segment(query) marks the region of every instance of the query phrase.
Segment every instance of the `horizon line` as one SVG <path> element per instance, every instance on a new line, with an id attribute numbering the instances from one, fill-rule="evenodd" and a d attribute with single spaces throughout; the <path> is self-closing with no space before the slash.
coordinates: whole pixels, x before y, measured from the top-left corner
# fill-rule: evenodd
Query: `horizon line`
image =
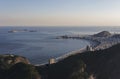
<path id="1" fill-rule="evenodd" d="M 72 26 L 68 25 L 49 25 L 51 26 L 47 25 L 2 25 L 4 26 L 0 25 L 0 27 L 120 27 L 120 24 L 119 26 L 117 25 L 110 25 L 112 26 L 106 25 L 92 25 L 94 26 L 90 25 L 91 26 L 85 25 L 87 26 L 83 25 L 79 25 L 81 26 L 75 25 L 70 25 Z"/>

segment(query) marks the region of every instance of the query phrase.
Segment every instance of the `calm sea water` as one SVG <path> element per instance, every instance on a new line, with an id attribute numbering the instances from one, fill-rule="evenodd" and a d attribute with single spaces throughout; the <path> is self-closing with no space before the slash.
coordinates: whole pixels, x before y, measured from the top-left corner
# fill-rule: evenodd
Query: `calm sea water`
<path id="1" fill-rule="evenodd" d="M 92 34 L 105 30 L 112 32 L 116 32 L 116 33 L 120 32 L 120 31 L 119 27 L 85 27 L 0 27 L 0 54 L 14 54 L 24 56 L 28 58 L 32 64 L 39 64 L 47 62 L 50 58 L 55 58 L 65 54 L 65 53 L 69 53 L 71 51 L 79 49 L 86 46 L 87 45 L 89 45 L 89 42 L 84 40 L 80 40 L 64 39 L 55 39 L 56 36 L 64 35 L 79 34 Z M 35 30 L 38 32 L 24 32 L 8 33 L 9 30 L 25 30 L 23 29 L 31 30 Z"/>

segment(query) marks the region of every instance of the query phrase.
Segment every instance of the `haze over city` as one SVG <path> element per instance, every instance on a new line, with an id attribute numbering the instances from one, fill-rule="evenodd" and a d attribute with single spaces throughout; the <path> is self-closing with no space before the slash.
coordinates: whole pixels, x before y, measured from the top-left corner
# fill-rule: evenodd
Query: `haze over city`
<path id="1" fill-rule="evenodd" d="M 120 24 L 120 4 L 120 0 L 0 0 L 0 26 L 119 26 Z"/>

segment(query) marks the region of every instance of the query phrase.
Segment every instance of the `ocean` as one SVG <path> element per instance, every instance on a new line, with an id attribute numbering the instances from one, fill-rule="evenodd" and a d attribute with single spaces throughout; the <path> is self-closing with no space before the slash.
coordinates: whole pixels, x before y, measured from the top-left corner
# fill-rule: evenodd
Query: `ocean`
<path id="1" fill-rule="evenodd" d="M 49 59 L 52 58 L 56 58 L 72 51 L 77 50 L 91 44 L 89 42 L 85 40 L 69 39 L 56 39 L 57 36 L 66 35 L 75 35 L 92 34 L 97 33 L 104 30 L 109 31 L 113 33 L 120 33 L 120 28 L 118 27 L 62 27 L 34 27 L 36 26 L 30 27 L 10 27 L 4 26 L 6 27 L 0 27 L 0 54 L 13 54 L 23 56 L 29 59 L 32 64 L 40 64 L 48 62 Z M 18 32 L 11 33 L 7 32 L 12 30 L 17 30 Z"/>

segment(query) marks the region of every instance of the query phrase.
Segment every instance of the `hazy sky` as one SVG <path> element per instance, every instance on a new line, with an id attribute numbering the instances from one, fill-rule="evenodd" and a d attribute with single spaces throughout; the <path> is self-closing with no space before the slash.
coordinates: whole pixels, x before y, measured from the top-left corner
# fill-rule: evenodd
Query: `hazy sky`
<path id="1" fill-rule="evenodd" d="M 120 0 L 0 0 L 0 26 L 119 26 L 120 24 Z"/>

